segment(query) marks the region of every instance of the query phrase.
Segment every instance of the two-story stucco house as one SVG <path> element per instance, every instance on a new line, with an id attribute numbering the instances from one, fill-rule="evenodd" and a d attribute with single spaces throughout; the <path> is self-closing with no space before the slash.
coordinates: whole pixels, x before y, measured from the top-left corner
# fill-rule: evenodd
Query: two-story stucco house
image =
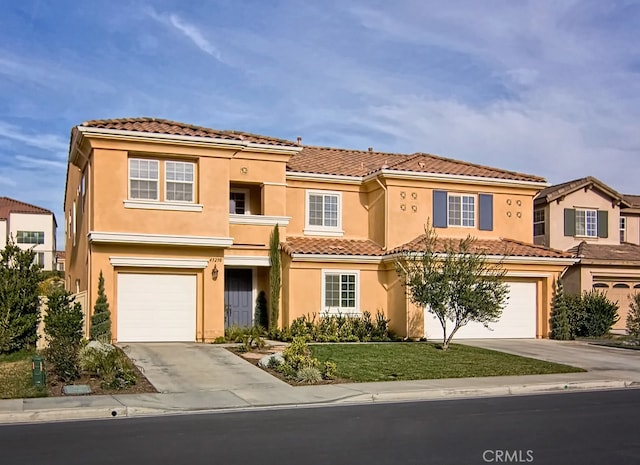
<path id="1" fill-rule="evenodd" d="M 409 155 L 306 146 L 285 140 L 233 131 L 222 131 L 157 119 L 137 118 L 89 121 L 72 129 L 65 206 L 67 229 L 66 277 L 69 290 L 89 293 L 89 302 L 95 302 L 99 272 L 104 274 L 106 293 L 111 303 L 114 337 L 119 341 L 212 341 L 230 324 L 251 325 L 258 291 L 269 292 L 269 237 L 276 224 L 280 227 L 282 266 L 280 325 L 288 325 L 300 315 L 338 312 L 352 314 L 385 312 L 397 334 L 412 337 L 441 337 L 432 317 L 410 303 L 396 272 L 394 258 L 402 251 L 420 250 L 419 239 L 430 220 L 441 238 L 463 238 L 470 234 L 480 239 L 476 245 L 493 259 L 504 261 L 511 293 L 502 317 L 491 332 L 474 324 L 460 331 L 460 337 L 547 337 L 552 283 L 575 260 L 569 254 L 533 244 L 531 228 L 534 194 L 547 185 L 542 178 L 420 153 Z"/>
<path id="2" fill-rule="evenodd" d="M 594 177 L 587 177 L 548 187 L 539 192 L 534 201 L 534 239 L 536 243 L 571 252 L 579 261 L 564 273 L 563 283 L 567 292 L 576 294 L 593 289 L 603 290 L 611 300 L 618 302 L 620 318 L 613 330 L 624 330 L 629 304 L 629 297 L 640 290 L 640 197 L 620 194 Z"/>
<path id="3" fill-rule="evenodd" d="M 28 249 L 32 248 L 35 253 L 34 261 L 46 270 L 54 269 L 56 242 L 56 230 L 57 226 L 55 215 L 49 210 L 7 197 L 0 197 L 0 248 L 4 248 L 11 238 L 21 249 Z"/>

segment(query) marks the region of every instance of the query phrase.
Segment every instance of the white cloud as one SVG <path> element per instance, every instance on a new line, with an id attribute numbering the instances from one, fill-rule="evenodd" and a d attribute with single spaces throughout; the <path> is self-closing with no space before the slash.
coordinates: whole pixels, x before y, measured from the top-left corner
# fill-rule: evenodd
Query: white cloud
<path id="1" fill-rule="evenodd" d="M 197 26 L 185 20 L 175 13 L 158 13 L 149 7 L 146 11 L 146 13 L 155 20 L 161 23 L 171 27 L 179 32 L 190 40 L 198 48 L 202 51 L 210 55 L 219 61 L 222 61 L 221 55 L 217 47 L 208 40 Z"/>
<path id="2" fill-rule="evenodd" d="M 61 161 L 51 160 L 34 157 L 30 157 L 18 155 L 14 158 L 23 165 L 37 167 L 51 168 L 55 168 L 66 169 L 67 164 Z"/>
<path id="3" fill-rule="evenodd" d="M 1 121 L 0 122 L 0 138 L 4 138 L 24 144 L 28 146 L 59 153 L 66 153 L 68 149 L 68 141 L 56 134 L 38 133 L 40 132 L 27 133 L 17 126 Z"/>

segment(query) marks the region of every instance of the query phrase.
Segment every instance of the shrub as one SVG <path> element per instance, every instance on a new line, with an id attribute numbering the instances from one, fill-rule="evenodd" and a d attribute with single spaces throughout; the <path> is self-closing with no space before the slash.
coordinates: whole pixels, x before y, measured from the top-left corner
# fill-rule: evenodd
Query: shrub
<path id="1" fill-rule="evenodd" d="M 264 291 L 260 291 L 257 297 L 256 302 L 255 313 L 254 318 L 255 324 L 263 328 L 267 328 L 269 319 L 266 295 Z"/>
<path id="2" fill-rule="evenodd" d="M 100 271 L 98 283 L 98 294 L 94 308 L 94 312 L 91 317 L 90 336 L 91 339 L 106 343 L 110 343 L 112 338 L 111 333 L 111 323 L 109 305 L 105 292 L 104 285 L 104 280 L 102 271 Z"/>
<path id="3" fill-rule="evenodd" d="M 311 351 L 307 345 L 304 337 L 294 337 L 290 345 L 284 349 L 283 354 L 284 362 L 288 365 L 296 372 L 302 368 L 307 367 L 312 367 L 319 368 L 320 362 L 311 356 Z"/>
<path id="4" fill-rule="evenodd" d="M 569 325 L 569 331 L 570 339 L 574 339 L 581 336 L 584 332 L 584 324 L 585 316 L 582 296 L 577 294 L 565 294 L 564 297 L 567 313 Z"/>
<path id="5" fill-rule="evenodd" d="M 333 379 L 336 377 L 337 371 L 337 366 L 335 362 L 331 361 L 326 361 L 324 367 L 323 375 L 325 379 Z"/>
<path id="6" fill-rule="evenodd" d="M 237 343 L 242 343 L 243 345 L 241 349 L 248 352 L 254 348 L 261 349 L 265 347 L 266 343 L 262 336 L 263 332 L 262 328 L 258 326 L 249 327 L 231 326 L 225 329 L 225 336 L 222 342 Z"/>
<path id="7" fill-rule="evenodd" d="M 583 293 L 582 300 L 582 304 L 584 315 L 584 320 L 582 328 L 582 336 L 587 337 L 600 337 L 606 335 L 614 324 L 619 320 L 618 309 L 618 305 L 608 299 L 605 294 L 596 290 Z"/>
<path id="8" fill-rule="evenodd" d="M 46 358 L 53 366 L 53 370 L 62 381 L 67 381 L 77 378 L 79 374 L 79 352 L 82 344 L 83 314 L 79 303 L 73 303 L 71 293 L 60 289 L 55 289 L 47 297 L 47 314 L 44 320 L 45 326 L 44 330 L 49 344 L 46 353 Z"/>
<path id="9" fill-rule="evenodd" d="M 21 250 L 11 239 L 4 249 L 0 251 L 0 353 L 11 352 L 34 346 L 37 339 L 36 331 L 39 318 L 40 302 L 38 292 L 38 285 L 41 279 L 40 267 L 33 263 L 35 254 L 32 250 Z"/>
<path id="10" fill-rule="evenodd" d="M 320 382 L 322 379 L 322 374 L 318 368 L 312 367 L 303 367 L 297 371 L 296 376 L 297 380 L 302 383 L 313 384 Z"/>
<path id="11" fill-rule="evenodd" d="M 626 328 L 628 333 L 632 336 L 636 338 L 640 339 L 640 293 L 636 293 L 632 298 L 630 305 L 630 309 L 626 321 Z"/>
<path id="12" fill-rule="evenodd" d="M 274 356 L 272 356 L 268 359 L 267 368 L 273 369 L 276 369 L 283 364 L 282 360 Z"/>
<path id="13" fill-rule="evenodd" d="M 136 383 L 136 376 L 134 371 L 130 366 L 127 358 L 118 348 L 112 348 L 109 350 L 103 350 L 91 347 L 87 347 L 80 352 L 80 362 L 82 369 L 101 379 L 101 387 L 105 389 L 120 389 L 128 387 Z"/>
<path id="14" fill-rule="evenodd" d="M 382 312 L 378 311 L 374 322 L 370 312 L 364 311 L 362 317 L 337 314 L 339 315 L 326 315 L 319 318 L 314 314 L 310 316 L 304 315 L 294 320 L 289 328 L 278 331 L 270 331 L 270 337 L 277 340 L 289 341 L 297 337 L 303 338 L 307 341 L 326 342 L 361 342 L 375 341 L 379 342 L 392 340 L 393 336 L 388 326 L 389 321 Z"/>
<path id="15" fill-rule="evenodd" d="M 572 338 L 571 329 L 569 321 L 569 311 L 565 297 L 564 290 L 561 281 L 558 279 L 555 285 L 554 290 L 551 313 L 550 318 L 551 338 L 558 340 L 568 340 Z"/>

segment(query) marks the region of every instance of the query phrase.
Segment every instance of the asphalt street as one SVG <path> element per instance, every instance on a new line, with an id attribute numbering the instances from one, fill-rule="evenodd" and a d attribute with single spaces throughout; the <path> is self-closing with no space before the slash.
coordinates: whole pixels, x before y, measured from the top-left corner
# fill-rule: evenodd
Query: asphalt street
<path id="1" fill-rule="evenodd" d="M 637 428 L 640 415 L 640 389 L 628 389 L 617 391 L 590 392 L 409 403 L 238 412 L 92 421 L 0 426 L 0 461 L 3 465 L 22 464 L 134 464 L 138 465 L 213 464 L 324 464 L 451 464 L 518 463 L 551 464 L 640 464 L 640 435 Z"/>

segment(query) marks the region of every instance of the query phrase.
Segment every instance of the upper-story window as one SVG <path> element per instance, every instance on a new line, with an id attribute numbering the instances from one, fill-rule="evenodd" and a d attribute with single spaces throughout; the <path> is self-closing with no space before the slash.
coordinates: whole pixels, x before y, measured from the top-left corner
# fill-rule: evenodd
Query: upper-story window
<path id="1" fill-rule="evenodd" d="M 450 193 L 448 195 L 448 226 L 475 227 L 475 197 L 471 195 L 454 194 Z"/>
<path id="2" fill-rule="evenodd" d="M 576 214 L 576 236 L 598 237 L 598 231 L 597 210 L 576 209 L 575 216 Z"/>
<path id="3" fill-rule="evenodd" d="M 342 198 L 341 193 L 328 191 L 307 191 L 306 226 L 305 233 L 316 234 L 342 234 L 341 228 L 342 224 L 341 213 L 341 202 Z"/>
<path id="4" fill-rule="evenodd" d="M 534 230 L 533 232 L 534 236 L 541 236 L 545 235 L 545 209 L 535 209 L 534 212 Z"/>
<path id="5" fill-rule="evenodd" d="M 608 210 L 598 210 L 586 208 L 564 208 L 564 236 L 582 237 L 591 238 L 608 238 Z"/>
<path id="6" fill-rule="evenodd" d="M 159 161 L 155 160 L 139 159 L 129 159 L 129 198 L 140 200 L 159 200 Z"/>
<path id="7" fill-rule="evenodd" d="M 620 242 L 625 242 L 626 240 L 626 217 L 622 216 L 620 218 L 619 228 L 620 236 Z"/>
<path id="8" fill-rule="evenodd" d="M 17 235 L 16 239 L 17 243 L 24 244 L 44 244 L 45 240 L 45 233 L 42 231 L 17 231 Z"/>
<path id="9" fill-rule="evenodd" d="M 165 161 L 165 197 L 167 201 L 174 201 L 193 202 L 194 198 L 194 164 L 190 162 L 185 162 Z"/>
<path id="10" fill-rule="evenodd" d="M 249 189 L 231 189 L 230 191 L 229 214 L 240 214 L 242 215 L 251 213 L 249 207 Z"/>

